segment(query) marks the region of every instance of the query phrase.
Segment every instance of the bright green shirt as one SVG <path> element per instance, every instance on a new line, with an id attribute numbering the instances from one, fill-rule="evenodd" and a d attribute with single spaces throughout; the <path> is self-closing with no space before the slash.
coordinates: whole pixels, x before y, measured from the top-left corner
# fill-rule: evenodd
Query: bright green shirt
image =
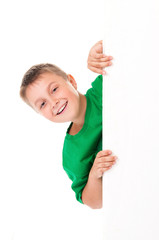
<path id="1" fill-rule="evenodd" d="M 72 181 L 71 187 L 76 194 L 76 198 L 79 202 L 83 203 L 81 199 L 83 189 L 87 182 L 90 170 L 92 166 L 97 153 L 102 150 L 102 75 L 99 75 L 92 84 L 92 88 L 87 91 L 85 95 L 86 96 L 87 104 L 84 124 L 81 130 L 75 135 L 69 135 L 69 129 L 71 128 L 72 122 L 67 131 L 66 136 L 64 141 L 63 152 L 63 167 L 69 177 Z"/>

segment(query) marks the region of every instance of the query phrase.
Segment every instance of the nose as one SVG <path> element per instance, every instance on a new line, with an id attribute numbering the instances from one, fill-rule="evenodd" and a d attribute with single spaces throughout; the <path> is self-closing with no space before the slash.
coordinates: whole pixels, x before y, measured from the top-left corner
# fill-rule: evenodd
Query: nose
<path id="1" fill-rule="evenodd" d="M 57 108 L 59 104 L 59 100 L 58 99 L 54 99 L 56 100 L 52 101 L 51 107 L 52 109 L 56 109 Z"/>

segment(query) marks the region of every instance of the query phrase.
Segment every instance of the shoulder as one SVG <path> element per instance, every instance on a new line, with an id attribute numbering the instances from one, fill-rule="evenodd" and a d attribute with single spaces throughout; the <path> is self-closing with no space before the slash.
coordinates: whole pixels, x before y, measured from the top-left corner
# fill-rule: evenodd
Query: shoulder
<path id="1" fill-rule="evenodd" d="M 100 75 L 91 83 L 92 88 L 88 89 L 87 93 L 86 94 L 86 95 L 93 94 L 100 96 L 102 96 L 102 89 L 103 77 L 104 76 Z"/>
<path id="2" fill-rule="evenodd" d="M 91 83 L 93 84 L 91 84 L 93 88 L 95 88 L 102 87 L 103 77 L 104 76 L 100 75 Z"/>
<path id="3" fill-rule="evenodd" d="M 86 95 L 87 99 L 90 99 L 91 105 L 92 106 L 96 106 L 99 110 L 99 107 L 101 112 L 102 106 L 102 90 L 103 76 L 101 75 L 99 75 L 92 83 L 91 85 L 93 86 L 91 88 L 87 90 Z"/>

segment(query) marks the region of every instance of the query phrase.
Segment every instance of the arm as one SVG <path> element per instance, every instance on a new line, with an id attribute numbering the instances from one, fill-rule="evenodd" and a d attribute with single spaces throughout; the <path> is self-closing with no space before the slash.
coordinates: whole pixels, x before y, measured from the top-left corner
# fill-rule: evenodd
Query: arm
<path id="1" fill-rule="evenodd" d="M 97 155 L 95 159 L 94 163 L 90 171 L 87 183 L 82 193 L 82 199 L 83 203 L 94 209 L 97 209 L 102 208 L 102 177 L 104 173 L 105 172 L 111 168 L 115 163 L 117 158 L 116 156 L 111 156 L 112 151 L 106 150 L 104 151 L 100 151 Z"/>
<path id="2" fill-rule="evenodd" d="M 90 49 L 90 50 L 87 62 L 88 69 L 89 69 L 94 72 L 100 74 L 104 75 L 105 74 L 107 73 L 103 70 L 106 67 L 111 66 L 112 64 L 111 60 L 113 59 L 112 56 L 107 56 L 103 54 L 103 42 L 102 40 L 98 42 Z"/>

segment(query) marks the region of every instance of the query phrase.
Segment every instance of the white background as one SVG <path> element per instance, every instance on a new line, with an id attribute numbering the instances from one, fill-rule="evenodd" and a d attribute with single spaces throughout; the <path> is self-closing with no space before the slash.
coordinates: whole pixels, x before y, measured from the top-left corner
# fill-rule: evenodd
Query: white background
<path id="1" fill-rule="evenodd" d="M 107 240 L 142 240 L 159 239 L 159 170 L 159 75 L 158 66 L 159 62 L 158 58 L 159 54 L 159 4 L 158 0 L 147 1 L 110 0 L 112 1 L 105 1 L 105 51 L 110 52 L 114 57 L 113 66 L 108 70 L 108 74 L 104 80 L 105 86 L 105 107 L 104 122 L 105 126 L 104 135 L 105 143 L 104 148 L 110 148 L 118 158 L 117 164 L 109 172 L 105 173 L 104 180 L 104 239 Z"/>
<path id="2" fill-rule="evenodd" d="M 63 141 L 68 124 L 63 124 L 57 125 L 43 118 L 37 114 L 22 101 L 19 96 L 19 88 L 23 75 L 32 65 L 40 63 L 49 62 L 55 64 L 74 76 L 77 81 L 79 90 L 83 93 L 89 88 L 96 75 L 87 69 L 87 58 L 89 50 L 93 44 L 103 38 L 103 1 L 82 0 L 80 1 L 66 0 L 58 1 L 49 0 L 43 1 L 39 0 L 25 1 L 1 1 L 0 8 L 0 100 L 1 105 L 0 130 L 0 221 L 0 239 L 7 240 L 37 240 L 66 239 L 100 239 L 102 235 L 102 223 L 101 210 L 92 210 L 76 201 L 72 190 L 70 181 L 62 168 L 62 160 L 61 153 Z"/>

